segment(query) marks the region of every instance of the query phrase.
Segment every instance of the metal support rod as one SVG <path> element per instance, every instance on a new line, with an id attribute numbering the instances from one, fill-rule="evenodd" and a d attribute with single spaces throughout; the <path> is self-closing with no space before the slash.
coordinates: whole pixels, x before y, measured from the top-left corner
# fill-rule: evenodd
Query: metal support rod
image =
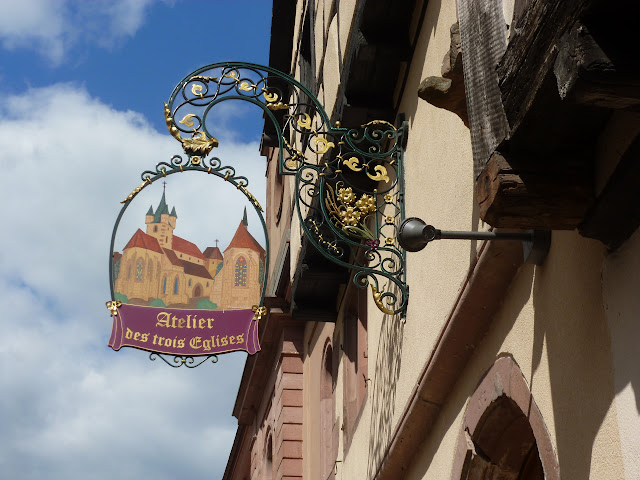
<path id="1" fill-rule="evenodd" d="M 506 240 L 529 241 L 533 241 L 533 231 L 523 232 L 485 232 L 463 231 L 445 231 L 436 229 L 435 240 L 444 239 L 454 239 L 477 240 Z"/>
<path id="2" fill-rule="evenodd" d="M 397 237 L 400 246 L 409 252 L 416 252 L 421 250 L 429 243 L 436 240 L 447 239 L 478 240 L 499 240 L 518 241 L 522 242 L 524 258 L 526 262 L 540 265 L 544 260 L 550 247 L 551 239 L 551 231 L 530 230 L 523 232 L 484 232 L 462 231 L 443 231 L 427 224 L 421 219 L 413 217 L 405 220 L 400 226 Z"/>

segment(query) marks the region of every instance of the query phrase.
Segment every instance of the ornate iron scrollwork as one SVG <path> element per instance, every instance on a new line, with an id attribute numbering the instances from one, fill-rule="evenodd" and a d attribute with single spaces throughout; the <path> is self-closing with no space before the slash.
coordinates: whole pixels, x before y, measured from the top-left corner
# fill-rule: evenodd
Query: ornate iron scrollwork
<path id="1" fill-rule="evenodd" d="M 175 88 L 165 109 L 165 119 L 171 135 L 180 141 L 192 165 L 195 158 L 199 163 L 219 143 L 206 124 L 213 107 L 220 102 L 235 99 L 247 101 L 260 107 L 274 124 L 279 148 L 279 170 L 282 175 L 295 175 L 295 198 L 300 225 L 308 239 L 327 259 L 355 271 L 353 280 L 359 288 L 370 286 L 376 304 L 381 311 L 390 315 L 403 313 L 408 303 L 408 289 L 405 279 L 405 251 L 397 244 L 396 235 L 404 216 L 403 151 L 406 127 L 397 128 L 389 122 L 378 120 L 367 123 L 356 129 L 345 129 L 338 124 L 332 125 L 323 107 L 311 91 L 290 76 L 269 67 L 239 62 L 225 62 L 202 67 L 184 78 Z"/>

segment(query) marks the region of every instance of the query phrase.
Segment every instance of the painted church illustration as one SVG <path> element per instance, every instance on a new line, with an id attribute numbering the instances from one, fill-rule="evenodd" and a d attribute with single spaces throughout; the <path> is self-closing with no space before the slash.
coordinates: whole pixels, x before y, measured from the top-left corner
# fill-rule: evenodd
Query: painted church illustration
<path id="1" fill-rule="evenodd" d="M 264 269 L 265 251 L 249 232 L 246 211 L 230 243 L 223 252 L 216 246 L 209 246 L 203 252 L 193 243 L 174 234 L 177 218 L 175 206 L 169 211 L 164 190 L 156 212 L 150 207 L 145 217 L 146 233 L 139 229 L 135 232 L 121 253 L 115 252 L 113 258 L 116 299 L 124 303 L 160 307 L 214 309 L 231 309 L 248 308 L 259 303 Z"/>

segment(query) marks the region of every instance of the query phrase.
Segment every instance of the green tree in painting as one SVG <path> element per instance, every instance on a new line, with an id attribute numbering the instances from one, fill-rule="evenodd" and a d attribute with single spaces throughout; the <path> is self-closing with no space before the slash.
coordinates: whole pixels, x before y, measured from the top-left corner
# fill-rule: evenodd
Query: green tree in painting
<path id="1" fill-rule="evenodd" d="M 162 299 L 158 298 L 155 298 L 149 302 L 149 306 L 154 307 L 166 307 L 166 305 Z"/>
<path id="2" fill-rule="evenodd" d="M 128 301 L 129 301 L 127 296 L 119 292 L 115 292 L 114 296 L 116 301 L 120 301 L 123 303 L 128 303 Z"/>
<path id="3" fill-rule="evenodd" d="M 115 283 L 115 281 L 118 277 L 120 268 L 121 258 L 119 258 L 114 262 L 113 267 L 113 280 Z"/>
<path id="4" fill-rule="evenodd" d="M 217 309 L 217 304 L 214 303 L 208 299 L 201 299 L 197 304 L 196 308 L 198 309 L 202 309 L 213 310 Z"/>

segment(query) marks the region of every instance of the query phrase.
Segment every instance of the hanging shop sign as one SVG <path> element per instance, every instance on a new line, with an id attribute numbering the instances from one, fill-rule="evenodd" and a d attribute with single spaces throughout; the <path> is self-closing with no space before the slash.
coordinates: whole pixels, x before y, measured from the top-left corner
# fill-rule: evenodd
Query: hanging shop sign
<path id="1" fill-rule="evenodd" d="M 224 62 L 203 67 L 191 73 L 176 86 L 164 108 L 165 121 L 171 136 L 180 142 L 186 158 L 178 155 L 142 173 L 141 182 L 124 201 L 113 232 L 109 259 L 111 298 L 107 305 L 114 319 L 113 332 L 109 343 L 115 350 L 127 346 L 150 351 L 152 359 L 159 356 L 172 366 L 197 366 L 203 362 L 193 357 L 215 358 L 216 354 L 234 350 L 257 351 L 257 323 L 267 312 L 263 305 L 269 268 L 269 244 L 266 225 L 259 202 L 250 191 L 247 178 L 237 174 L 235 168 L 209 153 L 220 144 L 212 132 L 215 106 L 227 100 L 244 100 L 262 109 L 264 118 L 271 121 L 277 148 L 279 174 L 294 176 L 294 201 L 301 233 L 327 259 L 354 272 L 352 279 L 358 288 L 370 288 L 376 305 L 385 315 L 404 315 L 408 302 L 408 288 L 406 284 L 406 252 L 397 242 L 399 224 L 404 220 L 404 181 L 403 166 L 407 127 L 404 121 L 399 129 L 387 121 L 375 120 L 353 129 L 342 128 L 339 122 L 331 123 L 322 105 L 309 89 L 291 77 L 270 67 L 240 62 Z M 222 263 L 228 274 L 233 268 L 233 281 L 242 283 L 258 264 L 260 292 L 252 309 L 237 310 L 216 304 L 215 294 L 193 308 L 193 297 L 206 297 L 207 282 L 196 292 L 195 277 L 191 278 L 191 299 L 176 300 L 192 272 L 204 269 L 216 278 L 207 257 L 198 260 L 195 268 L 166 250 L 175 250 L 159 230 L 173 231 L 176 221 L 163 198 L 157 209 L 150 208 L 145 219 L 147 232 L 137 231 L 130 243 L 136 247 L 149 247 L 165 259 L 156 267 L 138 261 L 138 257 L 114 250 L 116 232 L 124 212 L 145 188 L 166 177 L 188 171 L 205 173 L 235 187 L 256 211 L 264 229 L 265 249 L 244 264 L 235 257 Z M 134 277 L 141 283 L 151 268 L 170 268 L 173 276 L 155 277 L 154 292 L 142 296 L 130 284 L 131 296 L 122 287 Z M 167 223 L 156 231 L 148 229 L 155 222 Z M 168 360 L 162 355 L 174 355 L 174 360 Z"/>
<path id="2" fill-rule="evenodd" d="M 121 304 L 112 306 L 118 312 L 114 316 L 113 328 L 108 345 L 116 351 L 125 346 L 164 354 L 175 355 L 186 358 L 203 355 L 215 355 L 237 351 L 245 351 L 251 355 L 260 350 L 257 333 L 257 324 L 253 310 L 245 310 L 209 311 L 145 307 L 134 305 Z"/>

